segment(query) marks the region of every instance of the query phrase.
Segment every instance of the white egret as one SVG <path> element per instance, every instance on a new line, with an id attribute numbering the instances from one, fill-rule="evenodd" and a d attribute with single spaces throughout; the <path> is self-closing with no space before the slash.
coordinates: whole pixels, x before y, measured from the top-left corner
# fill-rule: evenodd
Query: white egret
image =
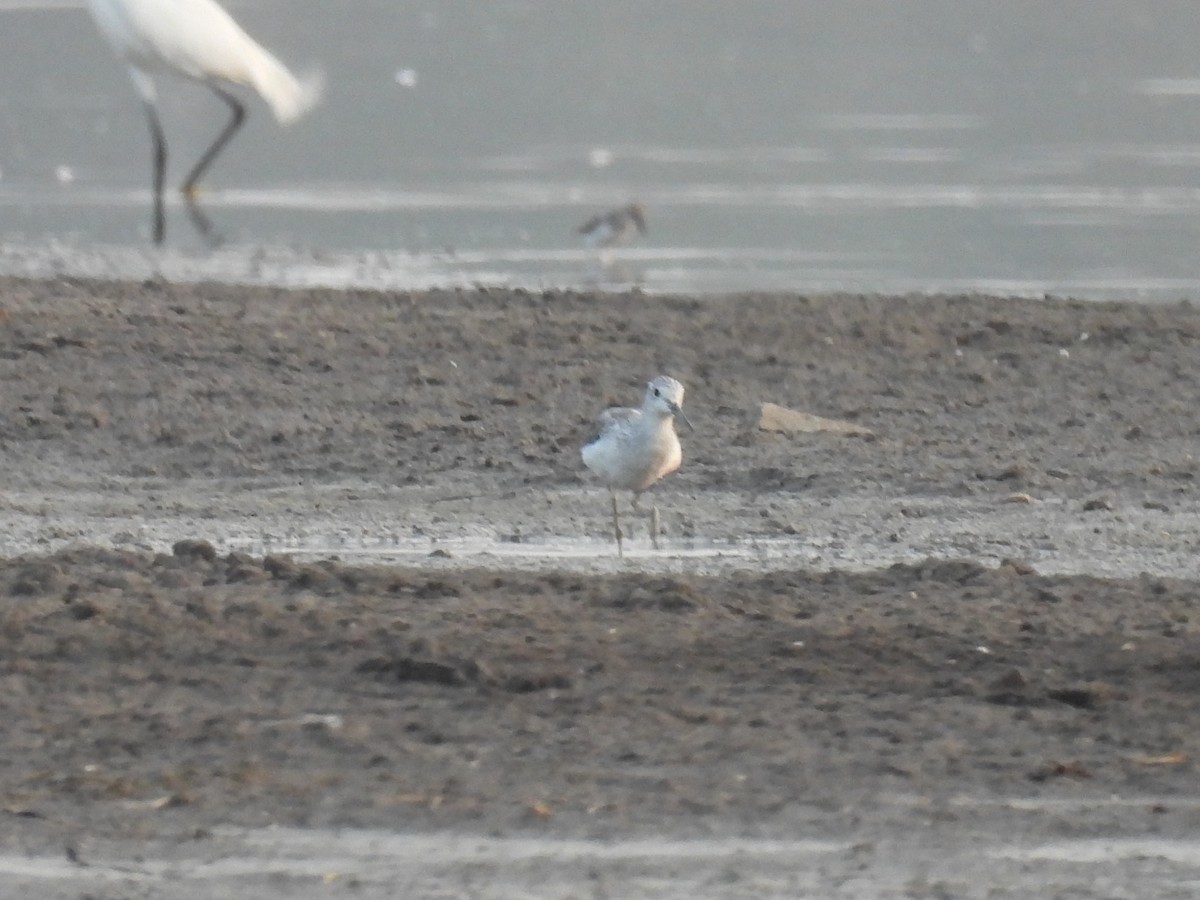
<path id="1" fill-rule="evenodd" d="M 189 172 L 181 187 L 192 221 L 203 236 L 212 239 L 212 225 L 198 205 L 198 181 L 242 125 L 246 115 L 242 102 L 222 85 L 250 86 L 265 99 L 279 122 L 286 125 L 303 115 L 317 100 L 321 89 L 317 81 L 300 82 L 273 56 L 250 37 L 215 0 L 88 0 L 88 7 L 99 28 L 127 66 L 144 105 L 153 142 L 154 242 L 161 245 L 165 236 L 163 189 L 168 149 L 157 112 L 156 75 L 168 74 L 196 81 L 208 86 L 231 110 L 231 119 Z"/>

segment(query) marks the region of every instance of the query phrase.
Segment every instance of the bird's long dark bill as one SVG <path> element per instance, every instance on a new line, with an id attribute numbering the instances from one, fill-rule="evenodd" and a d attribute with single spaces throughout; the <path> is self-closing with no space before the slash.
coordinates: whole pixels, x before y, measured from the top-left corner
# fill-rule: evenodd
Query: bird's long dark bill
<path id="1" fill-rule="evenodd" d="M 685 423 L 689 430 L 695 430 L 694 427 L 683 411 L 681 407 L 673 404 L 671 408 L 674 415 Z"/>

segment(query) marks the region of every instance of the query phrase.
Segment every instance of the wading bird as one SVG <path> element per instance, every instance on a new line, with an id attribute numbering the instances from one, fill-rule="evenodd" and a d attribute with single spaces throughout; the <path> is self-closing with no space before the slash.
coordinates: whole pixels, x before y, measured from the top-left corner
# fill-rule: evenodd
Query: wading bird
<path id="1" fill-rule="evenodd" d="M 181 187 L 192 222 L 205 238 L 212 240 L 212 225 L 198 205 L 198 181 L 242 125 L 246 115 L 244 104 L 223 85 L 250 86 L 264 98 L 282 125 L 298 120 L 317 100 L 320 92 L 318 81 L 301 82 L 276 59 L 249 36 L 215 0 L 88 0 L 88 7 L 99 28 L 128 67 L 132 79 L 144 105 L 153 142 L 154 243 L 161 245 L 165 237 L 163 189 L 168 149 L 157 112 L 156 75 L 168 74 L 196 81 L 209 87 L 231 110 L 230 120 L 187 175 Z"/>
<path id="2" fill-rule="evenodd" d="M 613 527 L 619 556 L 623 557 L 623 537 L 620 524 L 616 491 L 629 489 L 634 494 L 633 505 L 636 510 L 640 493 L 662 478 L 678 469 L 682 461 L 682 449 L 674 424 L 677 417 L 691 429 L 692 425 L 682 410 L 684 391 L 682 384 L 669 376 L 659 375 L 649 382 L 640 409 L 617 407 L 604 410 L 597 420 L 598 434 L 582 448 L 582 459 L 586 466 L 598 475 L 609 489 L 612 507 Z M 658 549 L 659 516 L 657 506 L 651 509 L 650 528 L 652 543 Z"/>
<path id="3" fill-rule="evenodd" d="M 585 245 L 591 248 L 610 248 L 624 243 L 632 238 L 635 232 L 643 235 L 646 231 L 644 209 L 638 204 L 634 203 L 627 206 L 611 210 L 593 217 L 578 227 L 576 231 L 581 235 Z"/>

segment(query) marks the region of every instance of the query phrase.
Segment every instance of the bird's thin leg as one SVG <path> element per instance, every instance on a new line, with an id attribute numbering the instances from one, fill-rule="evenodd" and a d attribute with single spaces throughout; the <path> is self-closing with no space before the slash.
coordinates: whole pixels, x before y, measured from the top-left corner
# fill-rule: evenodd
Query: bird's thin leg
<path id="1" fill-rule="evenodd" d="M 167 154 L 166 142 L 154 103 L 147 100 L 144 105 L 154 146 L 153 157 L 153 238 L 155 245 L 161 245 L 165 238 L 165 217 L 163 205 L 163 194 Z"/>
<path id="2" fill-rule="evenodd" d="M 641 493 L 636 491 L 631 494 L 632 496 L 631 507 L 633 511 L 640 514 L 641 511 L 640 502 Z M 634 529 L 632 525 L 628 536 L 632 537 L 634 533 Z"/>
<path id="3" fill-rule="evenodd" d="M 213 92 L 226 103 L 231 112 L 231 118 L 218 136 L 201 157 L 186 178 L 181 189 L 186 201 L 190 216 L 197 230 L 210 242 L 215 242 L 211 222 L 199 207 L 197 185 L 199 180 L 222 150 L 243 124 L 246 115 L 244 106 L 235 96 L 215 85 L 209 85 Z"/>
<path id="4" fill-rule="evenodd" d="M 650 518 L 650 529 L 652 542 L 654 549 L 661 549 L 659 541 L 660 521 L 658 507 L 655 505 L 651 507 Z"/>
<path id="5" fill-rule="evenodd" d="M 618 556 L 623 559 L 623 538 L 620 526 L 619 518 L 617 497 L 615 492 L 610 491 L 610 496 L 612 508 L 614 533 L 618 549 Z"/>

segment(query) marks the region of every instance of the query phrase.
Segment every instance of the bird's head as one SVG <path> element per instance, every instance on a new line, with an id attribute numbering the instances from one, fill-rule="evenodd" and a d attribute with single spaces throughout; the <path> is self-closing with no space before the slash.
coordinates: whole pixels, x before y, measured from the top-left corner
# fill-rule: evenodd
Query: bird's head
<path id="1" fill-rule="evenodd" d="M 692 425 L 681 408 L 684 396 L 684 387 L 678 380 L 661 374 L 649 382 L 643 404 L 643 413 L 665 418 L 673 417 L 681 420 L 692 430 Z"/>

